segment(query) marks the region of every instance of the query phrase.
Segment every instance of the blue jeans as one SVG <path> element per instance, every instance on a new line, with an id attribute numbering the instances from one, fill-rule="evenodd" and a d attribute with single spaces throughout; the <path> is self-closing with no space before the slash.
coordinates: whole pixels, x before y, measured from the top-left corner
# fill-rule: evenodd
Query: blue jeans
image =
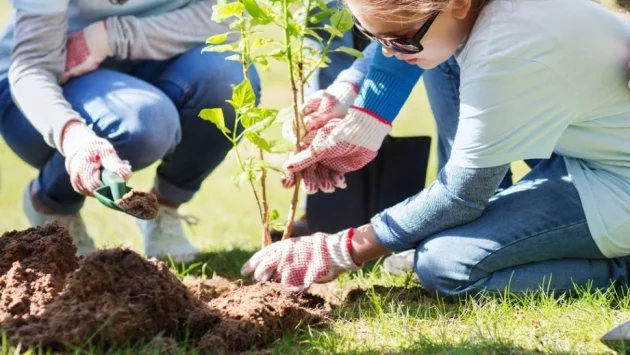
<path id="1" fill-rule="evenodd" d="M 234 121 L 234 110 L 225 100 L 231 98 L 232 90 L 231 85 L 242 81 L 243 73 L 239 63 L 225 60 L 226 53 L 201 53 L 202 45 L 167 61 L 114 62 L 119 71 L 102 68 L 73 80 L 63 86 L 64 96 L 93 129 L 95 133 L 111 142 L 121 158 L 129 161 L 134 170 L 141 170 L 160 160 L 153 188 L 160 199 L 175 204 L 184 203 L 192 199 L 204 180 L 223 159 L 231 148 L 231 144 L 213 124 L 197 117 L 202 108 L 222 108 L 225 114 L 226 126 L 231 127 Z M 58 213 L 66 214 L 75 213 L 81 209 L 85 198 L 74 191 L 64 165 L 64 157 L 48 145 L 12 101 L 8 81 L 4 79 L 0 84 L 0 133 L 10 148 L 25 162 L 40 171 L 34 183 L 35 196 L 42 205 Z M 256 70 L 252 69 L 250 75 L 256 94 L 260 96 L 260 83 Z"/>
<path id="2" fill-rule="evenodd" d="M 415 270 L 424 287 L 431 292 L 447 295 L 473 294 L 482 291 L 519 293 L 544 289 L 557 292 L 572 290 L 576 286 L 586 286 L 590 284 L 593 288 L 607 288 L 613 283 L 618 286 L 625 286 L 629 284 L 630 257 L 608 259 L 603 256 L 594 242 L 589 230 L 579 195 L 568 174 L 562 156 L 554 155 L 549 159 L 528 162 L 534 167 L 525 177 L 512 186 L 496 194 L 490 201 L 482 216 L 473 222 L 437 233 L 424 240 L 417 246 L 415 256 Z M 451 70 L 456 63 L 450 61 L 427 73 L 431 79 L 426 82 L 432 105 L 435 112 L 457 111 L 459 104 L 459 90 L 447 91 L 445 83 L 456 83 L 459 71 Z M 450 139 L 456 130 L 457 119 L 438 122 L 439 133 Z"/>

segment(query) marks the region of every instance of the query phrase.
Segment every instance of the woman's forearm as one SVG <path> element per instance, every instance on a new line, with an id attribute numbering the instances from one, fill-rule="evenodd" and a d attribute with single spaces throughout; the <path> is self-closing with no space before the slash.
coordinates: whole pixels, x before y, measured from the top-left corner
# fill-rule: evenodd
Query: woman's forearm
<path id="1" fill-rule="evenodd" d="M 17 9 L 14 39 L 14 44 L 8 76 L 13 100 L 25 116 L 50 146 L 60 149 L 62 132 L 67 123 L 81 118 L 66 100 L 58 81 L 65 68 L 66 56 L 65 48 L 67 29 L 67 17 L 66 12 L 47 14 L 37 14 Z"/>
<path id="2" fill-rule="evenodd" d="M 481 216 L 489 200 L 494 194 L 509 168 L 509 164 L 494 167 L 482 168 L 465 168 L 453 166 L 447 164 L 440 172 L 437 179 L 428 187 L 418 194 L 374 216 L 371 222 L 372 230 L 377 240 L 382 246 L 395 251 L 402 251 L 415 248 L 421 241 L 435 234 L 473 221 Z"/>
<path id="3" fill-rule="evenodd" d="M 367 224 L 356 229 L 352 238 L 352 258 L 355 263 L 359 265 L 386 255 L 391 254 L 390 250 L 384 247 L 378 242 L 370 224 Z"/>
<path id="4" fill-rule="evenodd" d="M 217 2 L 208 0 L 202 0 L 181 9 L 158 15 L 147 17 L 124 16 L 107 18 L 106 23 L 109 43 L 117 59 L 123 60 L 127 59 L 136 60 L 164 60 L 183 53 L 194 47 L 205 43 L 207 38 L 215 34 L 223 33 L 229 30 L 227 23 L 220 24 L 212 21 L 212 7 Z"/>

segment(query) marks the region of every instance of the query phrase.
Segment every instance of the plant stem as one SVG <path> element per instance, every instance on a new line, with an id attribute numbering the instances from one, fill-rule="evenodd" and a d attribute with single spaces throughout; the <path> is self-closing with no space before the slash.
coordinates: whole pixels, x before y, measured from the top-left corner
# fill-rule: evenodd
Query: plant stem
<path id="1" fill-rule="evenodd" d="M 299 150 L 300 142 L 300 137 L 301 115 L 299 111 L 298 87 L 295 76 L 295 66 L 292 49 L 291 38 L 289 31 L 289 7 L 288 0 L 283 0 L 282 4 L 284 17 L 285 51 L 287 53 L 287 57 L 292 96 L 292 106 L 294 113 L 294 118 L 293 123 L 296 136 L 296 149 Z M 295 184 L 292 199 L 289 208 L 289 212 L 282 239 L 290 238 L 293 230 L 295 216 L 299 194 L 299 188 L 301 181 L 301 174 L 295 172 Z M 300 52 L 297 56 L 301 56 Z M 308 18 L 308 12 L 306 17 Z"/>
<path id="2" fill-rule="evenodd" d="M 262 225 L 261 240 L 262 247 L 272 244 L 269 227 L 269 205 L 267 197 L 266 180 L 266 168 L 261 167 L 262 174 L 260 182 L 262 199 L 259 196 L 254 183 L 251 179 L 249 179 L 258 207 Z M 241 31 L 241 41 L 242 45 L 241 62 L 244 78 L 244 80 L 249 81 L 249 72 L 248 72 L 250 60 L 250 32 L 246 21 L 244 27 Z M 262 149 L 258 148 L 259 158 L 262 162 L 264 159 L 264 154 Z M 242 167 L 240 155 L 237 149 L 237 158 Z M 236 136 L 236 128 L 234 131 Z"/>

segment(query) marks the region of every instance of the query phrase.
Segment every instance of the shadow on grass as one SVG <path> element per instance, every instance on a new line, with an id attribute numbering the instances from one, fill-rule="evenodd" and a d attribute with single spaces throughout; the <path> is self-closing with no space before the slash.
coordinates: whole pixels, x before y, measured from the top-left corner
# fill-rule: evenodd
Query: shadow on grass
<path id="1" fill-rule="evenodd" d="M 316 332 L 311 332 L 311 339 L 307 340 L 293 337 L 285 337 L 273 347 L 273 354 L 306 354 L 337 353 L 363 355 L 380 354 L 466 354 L 495 354 L 499 355 L 508 354 L 533 354 L 550 353 L 563 355 L 573 354 L 572 352 L 556 349 L 546 349 L 542 350 L 525 348 L 514 343 L 508 339 L 488 339 L 472 341 L 464 341 L 457 343 L 438 343 L 422 338 L 412 344 L 398 348 L 389 348 L 385 351 L 381 349 L 367 350 L 355 350 L 347 349 L 362 345 L 350 342 L 342 339 L 334 339 Z"/>

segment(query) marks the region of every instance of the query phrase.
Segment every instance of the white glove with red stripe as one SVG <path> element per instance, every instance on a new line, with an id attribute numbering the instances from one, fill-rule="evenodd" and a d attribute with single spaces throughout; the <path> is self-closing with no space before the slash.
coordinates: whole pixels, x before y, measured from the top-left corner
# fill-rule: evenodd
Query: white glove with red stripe
<path id="1" fill-rule="evenodd" d="M 355 229 L 349 229 L 339 233 L 330 235 L 319 233 L 309 236 L 286 239 L 270 245 L 259 251 L 244 264 L 241 270 L 241 275 L 246 276 L 253 273 L 253 279 L 257 282 L 265 281 L 274 278 L 284 285 L 299 290 L 307 288 L 314 283 L 323 283 L 331 281 L 346 271 L 359 269 L 360 265 L 355 264 L 351 256 L 352 250 L 352 237 Z"/>
<path id="2" fill-rule="evenodd" d="M 332 119 L 316 132 L 313 138 L 306 137 L 305 142 L 308 146 L 303 150 L 290 156 L 284 164 L 285 171 L 283 184 L 287 187 L 286 181 L 290 182 L 290 175 L 299 172 L 307 175 L 311 174 L 315 176 L 330 176 L 330 184 L 318 182 L 305 189 L 307 193 L 313 193 L 311 189 L 315 186 L 324 192 L 331 192 L 336 187 L 343 188 L 344 180 L 341 176 L 348 172 L 355 171 L 365 166 L 375 158 L 384 139 L 391 130 L 391 124 L 367 110 L 355 107 L 351 107 L 347 116 L 342 119 Z M 322 189 L 321 185 L 327 185 L 326 189 Z M 333 189 L 327 189 L 332 183 Z M 342 184 L 335 184 L 342 181 Z"/>
<path id="3" fill-rule="evenodd" d="M 61 84 L 70 79 L 95 70 L 108 57 L 114 55 L 113 50 L 109 44 L 107 33 L 107 29 L 105 21 L 100 21 L 92 24 L 80 31 L 74 32 L 69 35 L 67 40 L 66 47 L 67 54 L 66 59 L 66 66 L 64 74 L 61 80 Z"/>
<path id="4" fill-rule="evenodd" d="M 66 157 L 65 166 L 70 177 L 73 188 L 77 193 L 84 195 L 92 195 L 93 191 L 101 186 L 101 167 L 109 170 L 119 175 L 126 181 L 132 176 L 132 169 L 128 162 L 120 159 L 111 143 L 104 139 L 99 137 L 88 127 L 84 123 L 77 121 L 67 123 L 62 138 L 62 148 L 61 153 Z"/>

